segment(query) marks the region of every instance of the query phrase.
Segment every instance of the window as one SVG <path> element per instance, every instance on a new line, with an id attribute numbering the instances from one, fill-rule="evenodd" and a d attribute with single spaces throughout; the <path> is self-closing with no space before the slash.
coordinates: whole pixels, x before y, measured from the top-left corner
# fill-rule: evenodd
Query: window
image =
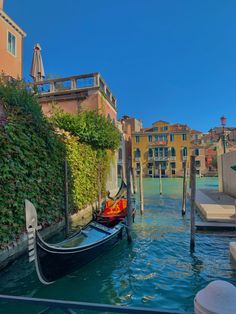
<path id="1" fill-rule="evenodd" d="M 174 147 L 171 147 L 171 156 L 174 157 L 176 156 L 176 151 Z"/>
<path id="2" fill-rule="evenodd" d="M 153 163 L 148 163 L 148 168 L 152 168 L 153 167 Z"/>
<path id="3" fill-rule="evenodd" d="M 141 154 L 140 149 L 136 149 L 135 152 L 135 158 L 140 158 Z"/>
<path id="4" fill-rule="evenodd" d="M 157 147 L 156 149 L 155 147 L 154 152 L 155 157 L 158 157 L 159 153 L 159 149 Z"/>
<path id="5" fill-rule="evenodd" d="M 159 136 L 157 134 L 155 137 L 155 141 L 158 141 L 159 140 Z"/>
<path id="6" fill-rule="evenodd" d="M 160 157 L 163 157 L 163 147 L 160 147 L 159 149 L 159 153 Z"/>
<path id="7" fill-rule="evenodd" d="M 187 140 L 187 135 L 186 134 L 182 134 L 182 139 L 183 141 Z"/>
<path id="8" fill-rule="evenodd" d="M 158 131 L 158 127 L 154 127 L 153 130 L 154 131 Z"/>
<path id="9" fill-rule="evenodd" d="M 198 167 L 202 166 L 201 165 L 201 164 L 200 160 L 196 160 L 195 162 L 195 166 Z"/>
<path id="10" fill-rule="evenodd" d="M 136 168 L 137 170 L 140 169 L 140 163 L 136 163 Z"/>
<path id="11" fill-rule="evenodd" d="M 16 53 L 16 39 L 14 35 L 12 33 L 8 32 L 8 50 L 11 54 L 15 55 Z"/>
<path id="12" fill-rule="evenodd" d="M 184 147 L 182 151 L 182 154 L 185 158 L 187 155 L 187 147 Z"/>
<path id="13" fill-rule="evenodd" d="M 150 148 L 149 147 L 148 153 L 148 157 L 153 157 L 153 150 Z"/>
<path id="14" fill-rule="evenodd" d="M 152 135 L 149 135 L 148 137 L 148 141 L 151 142 L 152 142 Z"/>
<path id="15" fill-rule="evenodd" d="M 170 141 L 173 142 L 174 140 L 174 134 L 170 134 Z"/>
<path id="16" fill-rule="evenodd" d="M 149 172 L 149 175 L 152 175 L 152 170 L 149 170 L 148 174 Z"/>
<path id="17" fill-rule="evenodd" d="M 164 149 L 164 156 L 167 157 L 168 157 L 168 148 L 166 146 Z"/>
<path id="18" fill-rule="evenodd" d="M 135 140 L 137 144 L 138 143 L 140 142 L 140 136 L 135 136 Z"/>
<path id="19" fill-rule="evenodd" d="M 175 175 L 176 173 L 175 169 L 172 169 L 172 175 Z"/>
<path id="20" fill-rule="evenodd" d="M 168 130 L 168 126 L 163 126 L 162 129 L 163 131 L 167 131 Z"/>
<path id="21" fill-rule="evenodd" d="M 174 162 L 172 162 L 170 163 L 171 169 L 175 169 L 176 167 L 176 163 Z"/>
<path id="22" fill-rule="evenodd" d="M 199 149 L 197 149 L 199 148 L 195 149 L 195 156 L 199 156 Z"/>

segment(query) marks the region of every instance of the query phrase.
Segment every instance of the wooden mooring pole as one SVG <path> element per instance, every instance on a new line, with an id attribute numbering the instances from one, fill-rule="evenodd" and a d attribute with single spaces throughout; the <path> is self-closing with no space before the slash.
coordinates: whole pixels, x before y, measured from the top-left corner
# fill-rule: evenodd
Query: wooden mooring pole
<path id="1" fill-rule="evenodd" d="M 127 234 L 127 239 L 130 244 L 132 241 L 131 233 L 132 219 L 132 201 L 131 184 L 131 160 L 129 157 L 128 160 L 126 164 L 126 173 L 127 191 L 127 228 L 126 226 Z"/>
<path id="2" fill-rule="evenodd" d="M 139 181 L 140 197 L 140 214 L 143 215 L 144 211 L 144 204 L 143 189 L 143 172 L 142 163 L 140 160 L 140 168 Z"/>
<path id="3" fill-rule="evenodd" d="M 159 185 L 160 195 L 162 195 L 162 175 L 161 166 L 161 162 L 159 165 Z"/>
<path id="4" fill-rule="evenodd" d="M 183 189 L 182 206 L 182 216 L 184 216 L 186 212 L 186 202 L 187 186 L 187 163 L 185 160 L 183 163 L 183 171 L 184 169 L 183 178 Z"/>
<path id="5" fill-rule="evenodd" d="M 64 209 L 65 227 L 65 233 L 66 237 L 68 236 L 69 232 L 69 203 L 68 198 L 69 200 L 68 193 L 68 164 L 66 159 L 65 158 L 64 165 Z"/>
<path id="6" fill-rule="evenodd" d="M 136 179 L 135 170 L 133 166 L 132 169 L 132 175 L 133 189 L 134 194 L 138 193 L 137 192 Z"/>
<path id="7" fill-rule="evenodd" d="M 191 230 L 190 247 L 190 251 L 193 252 L 194 252 L 195 246 L 195 206 L 196 188 L 196 175 L 195 160 L 195 156 L 191 156 L 190 163 L 190 172 L 191 190 L 191 217 L 190 221 L 191 225 Z"/>

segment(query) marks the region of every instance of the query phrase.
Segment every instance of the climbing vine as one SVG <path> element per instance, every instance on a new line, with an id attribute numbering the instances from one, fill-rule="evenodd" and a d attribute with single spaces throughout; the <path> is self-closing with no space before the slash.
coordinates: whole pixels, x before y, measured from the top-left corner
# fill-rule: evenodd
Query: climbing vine
<path id="1" fill-rule="evenodd" d="M 119 132 L 112 123 L 102 116 L 98 116 L 95 112 L 87 113 L 82 113 L 78 116 L 60 113 L 53 117 L 52 121 L 47 121 L 42 112 L 36 96 L 29 92 L 22 82 L 0 83 L 0 219 L 0 248 L 16 240 L 25 229 L 24 199 L 29 199 L 36 207 L 40 224 L 45 226 L 62 219 L 64 203 L 64 161 L 66 157 L 69 165 L 69 179 L 70 209 L 73 213 L 98 199 L 98 179 L 101 183 L 101 191 L 104 196 L 106 192 L 106 184 L 114 149 L 118 148 L 120 137 Z M 55 127 L 60 128 L 60 132 L 55 132 Z"/>

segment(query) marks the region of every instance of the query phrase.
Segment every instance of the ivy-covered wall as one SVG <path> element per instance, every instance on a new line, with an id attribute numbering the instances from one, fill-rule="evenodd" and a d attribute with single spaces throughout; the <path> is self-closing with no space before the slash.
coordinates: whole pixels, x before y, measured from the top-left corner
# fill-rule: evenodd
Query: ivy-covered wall
<path id="1" fill-rule="evenodd" d="M 106 183 L 110 165 L 109 160 L 109 152 L 107 151 L 99 152 L 89 144 L 81 143 L 78 138 L 78 137 L 70 135 L 64 133 L 63 137 L 66 148 L 66 152 L 67 160 L 69 165 L 71 176 L 71 194 L 73 202 L 75 208 L 82 208 L 89 204 L 93 203 L 98 198 L 99 190 L 99 184 L 101 187 L 101 192 L 104 196 L 106 192 Z"/>
<path id="2" fill-rule="evenodd" d="M 18 238 L 25 229 L 24 199 L 28 199 L 34 203 L 37 209 L 39 223 L 45 226 L 60 220 L 63 216 L 64 198 L 64 161 L 66 157 L 69 165 L 69 180 L 70 208 L 71 212 L 81 209 L 97 200 L 99 189 L 99 180 L 103 196 L 106 192 L 106 182 L 113 153 L 119 142 L 119 133 L 110 122 L 105 121 L 103 117 L 99 117 L 94 113 L 82 114 L 80 118 L 74 118 L 68 115 L 60 115 L 60 121 L 61 125 L 57 124 L 60 128 L 60 132 L 55 132 L 55 126 L 44 117 L 38 102 L 37 97 L 27 91 L 23 83 L 19 82 L 7 84 L 0 83 L 0 217 L 0 249 Z M 84 138 L 81 134 L 79 130 L 83 130 Z"/>
<path id="3" fill-rule="evenodd" d="M 1 106 L 5 115 L 5 119 L 0 126 L 0 247 L 16 239 L 24 231 L 25 227 L 24 199 L 28 199 L 34 203 L 38 211 L 39 220 L 43 225 L 47 225 L 54 221 L 58 220 L 62 217 L 63 201 L 63 162 L 65 154 L 64 146 L 41 113 L 37 100 L 22 87 L 17 85 L 0 85 L 0 96 Z"/>

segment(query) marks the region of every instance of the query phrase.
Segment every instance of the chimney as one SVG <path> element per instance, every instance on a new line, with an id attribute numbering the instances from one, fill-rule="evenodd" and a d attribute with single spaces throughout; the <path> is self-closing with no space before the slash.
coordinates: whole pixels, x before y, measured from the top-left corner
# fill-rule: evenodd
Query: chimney
<path id="1" fill-rule="evenodd" d="M 0 0 L 0 9 L 3 10 L 3 8 L 4 0 Z"/>

